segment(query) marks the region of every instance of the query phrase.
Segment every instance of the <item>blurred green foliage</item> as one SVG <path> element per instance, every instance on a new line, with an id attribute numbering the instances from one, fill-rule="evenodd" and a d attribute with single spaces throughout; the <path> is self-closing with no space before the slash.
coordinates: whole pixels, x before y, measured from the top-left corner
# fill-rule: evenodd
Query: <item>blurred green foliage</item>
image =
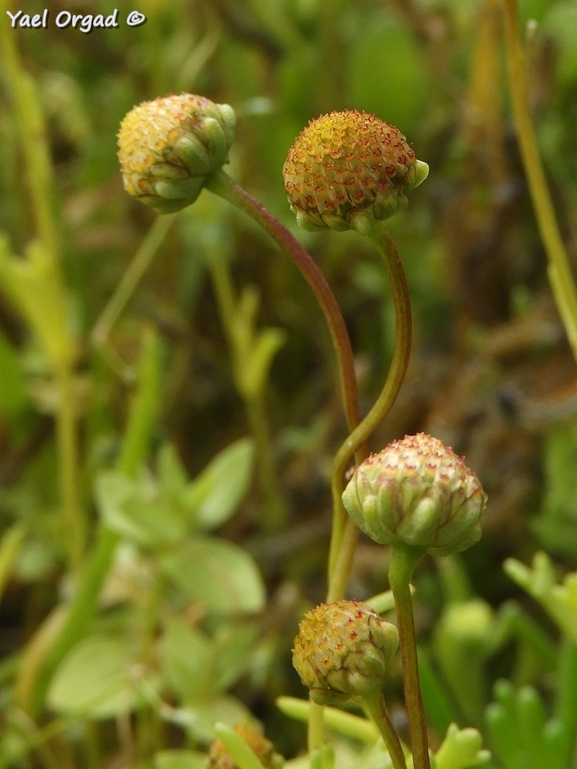
<path id="1" fill-rule="evenodd" d="M 417 572 L 417 623 L 423 650 L 423 681 L 435 748 L 446 738 L 438 765 L 450 767 L 454 742 L 463 742 L 471 765 L 488 760 L 473 732 L 448 730 L 448 721 L 481 729 L 494 769 L 542 766 L 569 769 L 575 764 L 575 639 L 577 375 L 548 286 L 545 263 L 519 160 L 505 85 L 501 9 L 498 0 L 141 0 L 147 23 L 132 29 L 123 22 L 133 7 L 122 0 L 85 0 L 75 13 L 120 13 L 118 29 L 56 29 L 52 8 L 48 28 L 11 30 L 4 12 L 0 21 L 19 49 L 34 106 L 43 118 L 49 165 L 45 203 L 56 226 L 58 257 L 45 260 L 23 139 L 23 124 L 6 62 L 0 77 L 0 324 L 0 767 L 129 767 L 167 769 L 197 768 L 216 722 L 259 718 L 280 752 L 292 759 L 304 746 L 303 728 L 274 708 L 277 695 L 305 696 L 290 663 L 291 644 L 302 610 L 322 599 L 330 521 L 328 481 L 332 456 L 345 435 L 329 339 L 312 296 L 293 267 L 252 223 L 207 192 L 168 229 L 152 263 L 102 345 L 93 345 L 92 331 L 131 260 L 153 225 L 154 215 L 124 194 L 116 157 L 116 135 L 121 119 L 136 103 L 172 92 L 197 92 L 236 109 L 238 127 L 227 170 L 294 232 L 280 173 L 288 149 L 308 120 L 333 109 L 361 108 L 397 125 L 432 172 L 389 228 L 406 265 L 416 333 L 411 364 L 398 403 L 371 441 L 373 450 L 408 432 L 428 431 L 452 445 L 478 474 L 489 496 L 484 539 L 447 573 L 430 561 Z M 523 23 L 530 21 L 528 96 L 564 236 L 573 258 L 576 203 L 577 9 L 567 0 L 521 1 Z M 363 412 L 369 408 L 385 376 L 393 342 L 394 322 L 385 271 L 366 242 L 353 233 L 296 233 L 322 267 L 343 308 L 357 358 Z M 77 504 L 83 523 L 81 561 L 105 582 L 76 624 L 65 621 L 79 583 L 59 478 L 62 457 L 57 440 L 64 386 L 55 369 L 61 351 L 72 360 L 68 396 L 78 428 Z M 364 599 L 385 589 L 383 549 L 362 540 L 351 579 L 350 594 Z M 252 373 L 267 434 L 258 447 L 246 384 Z M 354 763 L 356 742 L 341 728 L 335 750 L 337 766 Z M 287 522 L 280 531 L 266 525 L 271 499 L 281 499 Z M 387 685 L 393 713 L 400 713 L 400 670 Z M 226 280 L 236 313 L 232 322 L 216 298 Z M 272 468 L 270 491 L 256 470 L 264 445 Z M 148 380 L 139 368 L 152 344 L 154 353 Z M 383 750 L 376 749 L 369 766 L 385 767 Z M 526 568 L 538 546 L 551 553 Z M 64 646 L 54 645 L 62 626 L 70 629 Z M 42 3 L 30 0 L 24 12 L 42 13 Z M 561 558 L 559 582 L 550 558 Z"/>

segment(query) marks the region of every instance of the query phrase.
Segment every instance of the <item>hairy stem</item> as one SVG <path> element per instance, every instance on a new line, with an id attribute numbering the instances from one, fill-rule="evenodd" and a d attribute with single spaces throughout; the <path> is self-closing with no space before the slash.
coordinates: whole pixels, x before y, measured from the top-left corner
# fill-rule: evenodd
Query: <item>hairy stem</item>
<path id="1" fill-rule="evenodd" d="M 414 769 L 430 769 L 427 731 L 419 677 L 416 640 L 410 582 L 415 567 L 423 552 L 422 549 L 401 544 L 393 545 L 389 573 L 389 581 L 395 602 L 403 671 L 403 682 L 405 697 L 405 702 L 410 729 Z"/>

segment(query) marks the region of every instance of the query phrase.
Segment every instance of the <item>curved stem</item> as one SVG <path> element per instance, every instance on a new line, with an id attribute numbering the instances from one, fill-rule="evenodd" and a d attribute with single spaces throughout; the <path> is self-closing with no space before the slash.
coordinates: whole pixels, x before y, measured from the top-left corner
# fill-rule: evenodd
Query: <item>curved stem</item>
<path id="1" fill-rule="evenodd" d="M 378 728 L 389 754 L 392 763 L 393 769 L 407 769 L 404 753 L 398 736 L 388 716 L 385 701 L 382 691 L 378 690 L 370 695 L 366 695 L 360 699 L 367 713 Z"/>
<path id="2" fill-rule="evenodd" d="M 416 640 L 414 623 L 410 582 L 415 566 L 423 553 L 422 549 L 401 544 L 393 545 L 389 573 L 389 581 L 395 602 L 403 671 L 403 680 L 405 700 L 411 735 L 411 746 L 414 764 L 414 769 L 430 769 L 427 732 L 419 678 Z"/>
<path id="3" fill-rule="evenodd" d="M 505 0 L 505 25 L 509 83 L 520 150 L 532 201 L 540 233 L 548 258 L 548 274 L 557 307 L 559 311 L 575 358 L 577 361 L 577 290 L 563 241 L 560 232 L 545 176 L 527 103 L 525 76 L 526 72 L 524 52 L 520 41 L 518 8 L 516 0 Z"/>
<path id="4" fill-rule="evenodd" d="M 321 307 L 329 329 L 337 357 L 342 398 L 349 429 L 353 431 L 360 421 L 357 388 L 353 355 L 348 332 L 337 301 L 321 271 L 305 249 L 288 230 L 269 211 L 223 171 L 219 171 L 207 180 L 205 187 L 246 213 L 266 231 L 292 260 L 311 287 Z"/>
<path id="5" fill-rule="evenodd" d="M 375 404 L 361 423 L 349 436 L 338 451 L 334 461 L 332 483 L 334 515 L 329 562 L 329 586 L 335 584 L 346 585 L 347 576 L 341 573 L 342 569 L 350 568 L 353 553 L 342 553 L 343 547 L 346 541 L 347 548 L 354 547 L 356 540 L 351 530 L 354 525 L 346 513 L 341 499 L 346 471 L 350 461 L 388 413 L 396 399 L 406 372 L 410 355 L 412 330 L 410 299 L 404 269 L 395 246 L 383 224 L 378 222 L 370 234 L 383 258 L 391 282 L 396 321 L 395 341 L 392 360 L 385 384 Z M 345 597 L 336 590 L 330 589 L 333 601 Z"/>

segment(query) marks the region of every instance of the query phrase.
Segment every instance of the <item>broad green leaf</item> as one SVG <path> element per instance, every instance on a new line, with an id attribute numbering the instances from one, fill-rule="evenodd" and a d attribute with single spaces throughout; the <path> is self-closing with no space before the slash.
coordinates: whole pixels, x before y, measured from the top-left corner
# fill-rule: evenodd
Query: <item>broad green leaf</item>
<path id="1" fill-rule="evenodd" d="M 159 450 L 157 458 L 159 483 L 161 487 L 162 495 L 168 499 L 180 503 L 180 499 L 188 483 L 188 476 L 173 445 L 166 443 Z"/>
<path id="2" fill-rule="evenodd" d="M 194 481 L 190 483 L 185 494 L 186 504 L 189 510 L 194 511 L 196 527 L 200 530 L 214 529 L 232 516 L 247 491 L 251 476 L 254 456 L 253 444 L 249 439 L 245 438 L 237 441 L 226 448 L 217 455 Z"/>
<path id="3" fill-rule="evenodd" d="M 156 753 L 154 757 L 154 769 L 206 769 L 207 763 L 207 759 L 206 754 L 200 752 L 184 750 L 178 750 L 163 750 Z"/>
<path id="4" fill-rule="evenodd" d="M 214 676 L 215 648 L 209 639 L 201 632 L 188 626 L 180 620 L 175 619 L 168 621 L 161 651 L 163 669 L 174 690 L 180 694 L 182 698 L 190 702 L 199 699 L 207 699 L 217 693 Z"/>
<path id="5" fill-rule="evenodd" d="M 138 691 L 132 672 L 135 666 L 134 647 L 127 638 L 100 636 L 92 636 L 81 641 L 67 656 L 56 672 L 48 692 L 48 703 L 51 709 L 66 715 L 80 715 L 96 719 L 112 717 L 133 710 L 139 703 Z"/>
<path id="6" fill-rule="evenodd" d="M 190 722 L 184 725 L 188 734 L 191 738 L 200 742 L 209 742 L 216 738 L 214 727 L 216 722 L 222 722 L 232 727 L 240 723 L 249 723 L 253 717 L 248 709 L 236 698 L 229 696 L 222 696 L 199 703 L 193 703 Z"/>
<path id="7" fill-rule="evenodd" d="M 209 611 L 221 613 L 245 613 L 258 611 L 263 607 L 265 598 L 264 586 L 256 565 L 251 557 L 240 547 L 224 540 L 210 537 L 199 537 L 179 549 L 161 556 L 160 563 L 165 574 L 191 598 L 204 604 Z"/>
<path id="8" fill-rule="evenodd" d="M 160 499 L 155 485 L 142 478 L 135 480 L 115 470 L 106 470 L 97 476 L 95 488 L 96 503 L 104 521 L 121 536 L 145 547 L 156 548 L 181 541 L 186 534 L 186 528 L 183 521 L 178 517 L 173 507 L 166 504 Z"/>
<path id="9" fill-rule="evenodd" d="M 226 623 L 217 633 L 214 638 L 215 654 L 215 677 L 214 688 L 220 691 L 224 691 L 234 684 L 239 677 L 246 669 L 251 653 L 254 649 L 257 635 L 256 629 L 252 624 L 241 627 Z"/>

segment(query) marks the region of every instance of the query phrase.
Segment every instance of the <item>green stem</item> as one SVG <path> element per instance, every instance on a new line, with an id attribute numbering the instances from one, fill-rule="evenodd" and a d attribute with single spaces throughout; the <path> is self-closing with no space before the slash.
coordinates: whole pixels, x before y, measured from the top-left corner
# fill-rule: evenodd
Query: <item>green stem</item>
<path id="1" fill-rule="evenodd" d="M 415 769 L 430 769 L 428 749 L 428 739 L 419 676 L 416 640 L 410 585 L 410 581 L 417 563 L 423 553 L 422 549 L 396 543 L 392 549 L 389 571 L 389 582 L 395 601 L 403 670 L 403 681 L 407 713 L 411 735 L 411 745 Z"/>
<path id="2" fill-rule="evenodd" d="M 540 156 L 526 97 L 526 75 L 525 56 L 520 38 L 518 6 L 516 0 L 504 0 L 505 12 L 505 29 L 508 60 L 508 77 L 519 144 L 530 193 L 540 233 L 549 260 L 548 273 L 555 300 L 563 322 L 575 358 L 577 361 L 577 292 L 572 272 L 556 218 Z"/>
<path id="3" fill-rule="evenodd" d="M 284 225 L 279 222 L 269 211 L 223 171 L 219 171 L 207 181 L 205 186 L 215 194 L 221 197 L 244 212 L 260 225 L 292 260 L 311 287 L 323 312 L 330 332 L 338 363 L 342 399 L 349 429 L 353 430 L 360 422 L 357 388 L 353 354 L 347 329 L 337 301 L 321 271 L 308 253 Z"/>
<path id="4" fill-rule="evenodd" d="M 119 535 L 101 521 L 99 527 L 96 543 L 85 566 L 65 621 L 56 641 L 45 658 L 35 686 L 34 698 L 30 708 L 35 714 L 42 708 L 49 683 L 54 672 L 67 653 L 86 633 L 97 610 L 99 597 L 119 540 Z M 149 327 L 144 335 L 139 375 L 139 385 L 133 401 L 121 451 L 117 463 L 117 470 L 128 475 L 134 474 L 147 451 L 150 435 L 159 400 L 159 339 L 154 330 Z"/>
<path id="5" fill-rule="evenodd" d="M 263 527 L 270 531 L 280 531 L 287 520 L 288 512 L 281 492 L 273 459 L 273 452 L 261 387 L 257 392 L 247 392 L 247 388 L 243 387 L 243 370 L 246 365 L 243 355 L 249 351 L 240 343 L 239 336 L 235 333 L 238 323 L 237 303 L 229 270 L 225 260 L 218 256 L 208 262 L 220 317 L 232 353 L 234 374 L 236 387 L 244 402 L 246 413 L 255 447 L 258 466 L 258 480 L 262 497 L 266 507 L 266 515 L 262 517 Z"/>
<path id="6" fill-rule="evenodd" d="M 392 763 L 393 769 L 407 769 L 404 753 L 398 736 L 388 716 L 385 701 L 382 691 L 379 689 L 370 695 L 366 695 L 361 698 L 361 702 L 370 717 L 378 728 L 389 754 Z"/>
<path id="7" fill-rule="evenodd" d="M 272 443 L 267 420 L 267 416 L 262 394 L 259 393 L 251 397 L 245 397 L 245 404 L 252 437 L 254 441 L 259 469 L 259 479 L 261 495 L 266 505 L 266 515 L 262 516 L 263 528 L 270 532 L 277 532 L 282 530 L 288 519 L 288 510 L 280 488 L 273 455 Z"/>
<path id="8" fill-rule="evenodd" d="M 56 430 L 60 494 L 66 526 L 66 539 L 68 544 L 72 569 L 75 573 L 79 572 L 83 564 L 86 539 L 86 522 L 79 498 L 78 475 L 77 418 L 74 391 L 74 379 L 72 370 L 67 362 L 63 362 L 56 370 L 56 377 L 59 392 Z"/>
<path id="9" fill-rule="evenodd" d="M 332 603 L 345 597 L 348 580 L 352 566 L 355 550 L 359 535 L 359 529 L 350 517 L 346 515 L 346 519 L 335 562 L 334 570 L 329 581 L 326 603 Z M 342 506 L 341 496 L 344 487 L 339 489 L 339 513 Z M 333 539 L 330 540 L 332 545 Z"/>
<path id="10" fill-rule="evenodd" d="M 93 344 L 102 348 L 106 343 L 111 330 L 121 314 L 158 250 L 176 216 L 175 214 L 157 217 L 141 244 L 137 252 L 124 273 L 113 294 L 100 315 L 93 328 L 91 336 Z"/>
<path id="11" fill-rule="evenodd" d="M 308 720 L 308 751 L 311 755 L 323 746 L 324 742 L 324 707 L 315 702 L 310 699 L 310 708 Z"/>
<path id="12" fill-rule="evenodd" d="M 342 501 L 345 474 L 352 458 L 389 412 L 396 399 L 404 378 L 410 357 L 412 330 L 410 298 L 404 269 L 396 248 L 383 223 L 378 222 L 370 234 L 385 263 L 392 290 L 396 322 L 395 341 L 391 363 L 385 384 L 377 400 L 368 414 L 342 445 L 336 455 L 333 466 L 332 489 L 334 516 L 329 559 L 329 586 L 338 583 L 345 587 L 348 576 L 341 573 L 342 568 L 350 568 L 353 553 L 341 554 L 345 541 L 348 547 L 354 548 L 356 541 L 349 529 L 354 525 L 346 513 Z M 329 588 L 334 601 L 343 597 L 342 588 Z"/>
<path id="13" fill-rule="evenodd" d="M 17 37 L 8 23 L 5 0 L 0 0 L 0 17 L 3 21 L 0 25 L 0 60 L 13 101 L 19 136 L 24 153 L 25 163 L 24 169 L 30 194 L 31 206 L 36 225 L 38 236 L 53 259 L 57 259 L 60 255 L 55 217 L 53 207 L 55 184 L 43 117 L 40 107 L 40 101 L 35 84 L 31 76 L 23 70 L 16 45 Z"/>
<path id="14" fill-rule="evenodd" d="M 565 636 L 562 641 L 559 660 L 557 694 L 555 705 L 555 717 L 559 723 L 563 725 L 567 736 L 566 755 L 560 765 L 569 765 L 570 757 L 575 750 L 577 734 L 577 647 L 573 641 Z"/>

